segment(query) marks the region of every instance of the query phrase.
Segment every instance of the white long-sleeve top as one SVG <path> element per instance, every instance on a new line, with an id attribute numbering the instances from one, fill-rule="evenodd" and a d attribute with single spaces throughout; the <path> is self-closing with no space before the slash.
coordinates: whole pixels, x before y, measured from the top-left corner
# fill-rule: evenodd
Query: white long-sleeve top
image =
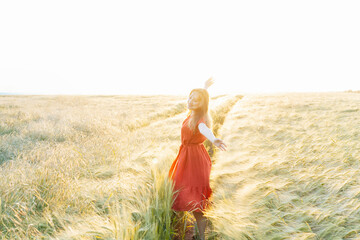
<path id="1" fill-rule="evenodd" d="M 216 138 L 212 132 L 204 123 L 200 123 L 198 126 L 198 128 L 201 134 L 204 135 L 207 139 L 213 143 L 216 139 Z"/>

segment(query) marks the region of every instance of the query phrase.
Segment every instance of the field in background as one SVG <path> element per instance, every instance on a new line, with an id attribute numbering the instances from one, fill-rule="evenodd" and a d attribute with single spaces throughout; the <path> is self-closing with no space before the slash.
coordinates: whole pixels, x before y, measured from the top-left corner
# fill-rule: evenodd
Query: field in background
<path id="1" fill-rule="evenodd" d="M 355 93 L 311 93 L 307 94 L 291 94 L 260 96 L 247 96 L 237 103 L 229 113 L 221 131 L 225 141 L 229 143 L 228 152 L 219 152 L 212 173 L 212 186 L 216 189 L 214 198 L 215 206 L 208 214 L 218 234 L 226 239 L 360 239 L 360 95 Z"/>
<path id="2" fill-rule="evenodd" d="M 187 114 L 186 97 L 178 96 L 0 96 L 0 239 L 39 239 L 169 239 L 174 231 L 172 221 L 174 214 L 170 209 L 171 201 L 171 186 L 166 178 L 167 172 L 177 153 L 180 143 L 180 127 Z M 322 93 L 238 96 L 226 95 L 213 98 L 209 104 L 214 121 L 214 132 L 228 144 L 228 152 L 215 151 L 207 141 L 206 146 L 212 157 L 211 186 L 214 192 L 213 198 L 214 206 L 206 213 L 209 223 L 206 234 L 209 239 L 360 239 L 360 172 L 359 168 L 360 144 L 360 93 L 349 92 L 345 93 Z"/>

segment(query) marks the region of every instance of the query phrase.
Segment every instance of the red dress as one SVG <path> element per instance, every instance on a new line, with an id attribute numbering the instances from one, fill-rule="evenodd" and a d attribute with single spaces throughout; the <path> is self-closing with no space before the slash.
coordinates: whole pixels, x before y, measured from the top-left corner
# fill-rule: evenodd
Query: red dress
<path id="1" fill-rule="evenodd" d="M 202 122 L 205 123 L 203 119 L 199 120 L 196 126 L 196 130 L 194 134 L 188 126 L 190 115 L 183 121 L 181 132 L 181 145 L 178 154 L 169 171 L 169 178 L 173 180 L 174 184 L 174 194 L 173 196 L 174 202 L 171 208 L 176 211 L 191 211 L 200 212 L 205 210 L 210 204 L 209 198 L 211 197 L 212 193 L 209 183 L 211 167 L 212 163 L 209 155 L 203 143 L 207 138 L 201 134 L 198 129 L 198 124 Z"/>

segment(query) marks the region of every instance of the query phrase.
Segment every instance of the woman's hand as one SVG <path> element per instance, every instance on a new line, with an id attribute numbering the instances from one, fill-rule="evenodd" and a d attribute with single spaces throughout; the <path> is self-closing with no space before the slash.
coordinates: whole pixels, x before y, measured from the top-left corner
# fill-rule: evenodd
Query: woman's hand
<path id="1" fill-rule="evenodd" d="M 225 143 L 220 139 L 216 138 L 213 143 L 214 145 L 223 151 L 226 151 L 226 147 L 227 147 Z"/>
<path id="2" fill-rule="evenodd" d="M 211 77 L 205 82 L 204 87 L 206 89 L 208 89 L 214 82 L 213 78 Z"/>

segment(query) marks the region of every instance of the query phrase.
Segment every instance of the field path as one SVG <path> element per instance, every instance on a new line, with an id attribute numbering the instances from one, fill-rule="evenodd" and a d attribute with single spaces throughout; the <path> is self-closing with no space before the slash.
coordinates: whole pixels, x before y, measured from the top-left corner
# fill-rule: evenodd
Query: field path
<path id="1" fill-rule="evenodd" d="M 181 123 L 187 117 L 187 111 L 172 111 L 172 109 L 177 109 L 180 105 L 176 102 L 175 105 L 164 109 L 160 108 L 141 120 L 135 120 L 133 127 L 125 130 L 124 137 L 115 141 L 120 145 L 122 159 L 109 159 L 109 163 L 92 164 L 88 174 L 77 182 L 80 188 L 79 195 L 85 199 L 91 199 L 95 202 L 97 211 L 101 212 L 106 211 L 107 207 L 106 205 L 111 194 L 119 193 L 120 198 L 129 198 L 130 212 L 142 211 L 141 213 L 146 215 L 148 201 L 154 196 L 148 195 L 149 190 L 144 192 L 144 186 L 148 186 L 149 182 L 156 182 L 153 175 L 154 169 L 158 169 L 158 174 L 168 175 L 167 174 L 172 162 L 176 156 L 181 143 L 180 138 Z M 89 227 L 85 227 L 88 221 L 83 216 L 81 222 L 78 226 L 72 225 L 60 234 L 59 237 L 87 234 Z M 236 96 L 223 96 L 210 101 L 210 108 L 215 111 L 221 111 L 234 101 L 238 101 Z M 111 227 L 107 222 L 108 218 L 97 218 L 97 225 Z M 125 196 L 136 196 L 137 201 L 133 202 L 131 198 Z M 93 218 L 93 215 L 88 215 L 89 219 Z M 98 227 L 90 226 L 97 229 Z"/>

